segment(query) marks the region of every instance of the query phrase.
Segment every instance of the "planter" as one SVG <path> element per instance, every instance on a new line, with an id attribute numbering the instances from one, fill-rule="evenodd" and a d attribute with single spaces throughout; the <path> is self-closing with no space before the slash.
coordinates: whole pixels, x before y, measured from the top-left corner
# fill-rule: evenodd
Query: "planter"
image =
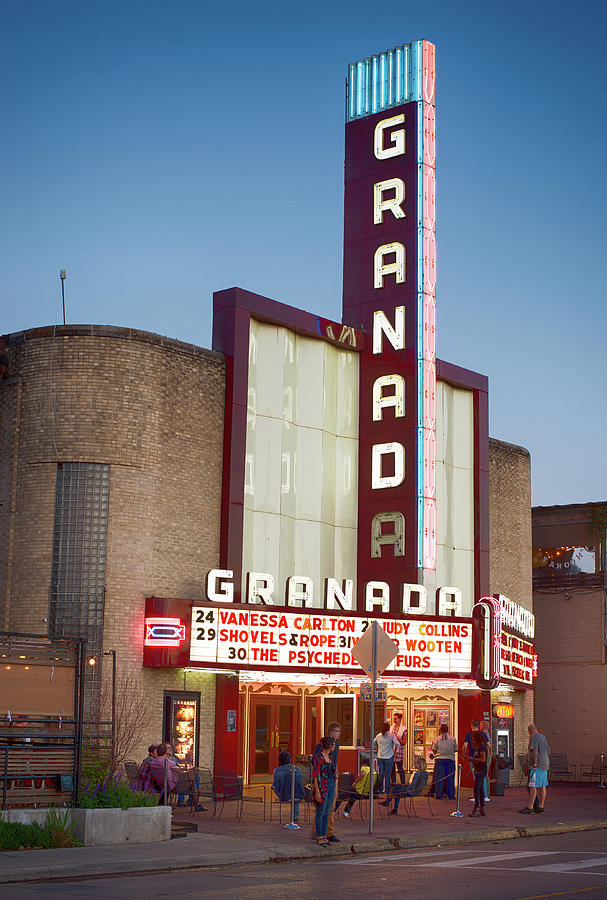
<path id="1" fill-rule="evenodd" d="M 125 810 L 117 809 L 68 809 L 69 816 L 75 836 L 86 846 L 145 843 L 169 840 L 171 833 L 171 806 L 157 806 L 155 807 L 136 807 Z M 0 815 L 5 821 L 44 825 L 48 809 L 12 809 L 0 812 Z"/>
<path id="2" fill-rule="evenodd" d="M 46 817 L 49 810 L 45 808 L 39 809 L 22 809 L 18 808 L 14 809 L 0 810 L 0 819 L 6 822 L 23 824 L 28 825 L 36 824 L 44 828 Z"/>
<path id="3" fill-rule="evenodd" d="M 158 806 L 154 807 L 136 807 L 125 810 L 117 809 L 71 809 L 74 835 L 86 846 L 145 843 L 170 840 L 171 830 L 171 815 L 172 811 L 170 806 Z"/>

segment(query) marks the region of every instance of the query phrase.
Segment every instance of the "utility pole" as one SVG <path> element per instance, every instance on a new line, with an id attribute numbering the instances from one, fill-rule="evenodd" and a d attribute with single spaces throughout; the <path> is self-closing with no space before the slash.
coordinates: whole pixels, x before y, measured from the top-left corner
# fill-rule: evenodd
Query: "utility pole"
<path id="1" fill-rule="evenodd" d="M 116 719 L 116 650 L 112 649 L 104 651 L 104 656 L 112 656 L 112 724 L 111 736 L 112 758 L 112 764 L 113 766 L 115 757 Z"/>

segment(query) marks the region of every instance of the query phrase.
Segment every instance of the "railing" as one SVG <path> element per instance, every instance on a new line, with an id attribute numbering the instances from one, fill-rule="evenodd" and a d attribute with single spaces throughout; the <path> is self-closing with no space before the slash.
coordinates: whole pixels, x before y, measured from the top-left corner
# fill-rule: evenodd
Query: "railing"
<path id="1" fill-rule="evenodd" d="M 36 800 L 53 799 L 62 795 L 68 795 L 72 804 L 76 803 L 77 781 L 77 745 L 73 731 L 71 735 L 64 735 L 62 742 L 58 742 L 55 734 L 47 735 L 37 735 L 36 743 L 13 744 L 9 745 L 0 741 L 0 781 L 2 785 L 2 810 L 6 809 L 9 802 L 16 800 L 10 797 L 9 783 L 13 785 L 13 790 L 17 793 L 16 802 L 23 806 L 23 787 L 20 792 L 14 785 L 18 782 L 31 782 L 30 805 L 36 806 Z M 55 789 L 48 787 L 48 782 L 55 780 Z M 43 737 L 52 737 L 53 741 L 39 740 Z"/>
<path id="2" fill-rule="evenodd" d="M 604 586 L 605 582 L 605 573 L 601 572 L 597 573 L 577 573 L 569 574 L 562 570 L 557 570 L 541 567 L 532 571 L 532 579 L 533 587 L 537 589 L 548 588 L 562 589 L 571 588 L 600 588 Z"/>

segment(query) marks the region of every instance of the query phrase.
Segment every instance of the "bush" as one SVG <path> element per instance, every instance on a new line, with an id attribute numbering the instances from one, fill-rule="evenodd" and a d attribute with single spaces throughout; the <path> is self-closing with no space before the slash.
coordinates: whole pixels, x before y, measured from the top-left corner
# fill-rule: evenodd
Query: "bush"
<path id="1" fill-rule="evenodd" d="M 22 848 L 28 849 L 35 848 L 45 848 L 49 846 L 48 841 L 48 837 L 43 829 L 40 825 L 34 824 L 29 825 L 20 823 L 11 823 L 0 820 L 0 850 L 18 850 Z"/>
<path id="2" fill-rule="evenodd" d="M 91 784 L 100 784 L 110 775 L 111 761 L 109 753 L 104 753 L 96 754 L 86 748 L 83 752 L 83 758 L 81 766 L 81 781 Z"/>
<path id="3" fill-rule="evenodd" d="M 81 844 L 75 836 L 71 822 L 69 822 L 69 810 L 63 810 L 53 807 L 47 812 L 44 830 L 51 842 L 49 846 L 58 848 L 67 847 L 81 846 Z"/>
<path id="4" fill-rule="evenodd" d="M 80 842 L 75 838 L 71 826 L 66 823 L 70 812 L 52 809 L 47 814 L 46 821 L 44 827 L 37 824 L 10 823 L 0 820 L 0 850 L 4 851 L 35 848 L 42 849 L 81 846 Z"/>
<path id="5" fill-rule="evenodd" d="M 150 807 L 158 805 L 159 796 L 157 792 L 149 790 L 140 790 L 119 776 L 108 774 L 101 781 L 95 782 L 82 779 L 78 800 L 79 807 L 88 809 L 111 808 L 129 809 L 135 807 Z"/>

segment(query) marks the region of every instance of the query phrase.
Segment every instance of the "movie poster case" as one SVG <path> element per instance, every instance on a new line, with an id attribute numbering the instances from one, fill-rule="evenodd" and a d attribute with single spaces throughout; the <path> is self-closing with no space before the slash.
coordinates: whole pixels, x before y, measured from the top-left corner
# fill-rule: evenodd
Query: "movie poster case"
<path id="1" fill-rule="evenodd" d="M 454 729 L 454 712 L 452 702 L 429 703 L 411 702 L 411 726 L 409 736 L 409 744 L 411 751 L 410 765 L 413 769 L 415 757 L 421 756 L 425 759 L 428 768 L 434 768 L 434 760 L 431 756 L 432 752 L 432 745 L 437 739 L 439 735 L 439 729 L 442 724 L 446 724 L 451 735 Z"/>
<path id="2" fill-rule="evenodd" d="M 184 770 L 198 765 L 198 742 L 200 707 L 200 694 L 195 692 L 165 692 L 164 699 L 164 739 L 172 745 L 173 753 Z"/>

